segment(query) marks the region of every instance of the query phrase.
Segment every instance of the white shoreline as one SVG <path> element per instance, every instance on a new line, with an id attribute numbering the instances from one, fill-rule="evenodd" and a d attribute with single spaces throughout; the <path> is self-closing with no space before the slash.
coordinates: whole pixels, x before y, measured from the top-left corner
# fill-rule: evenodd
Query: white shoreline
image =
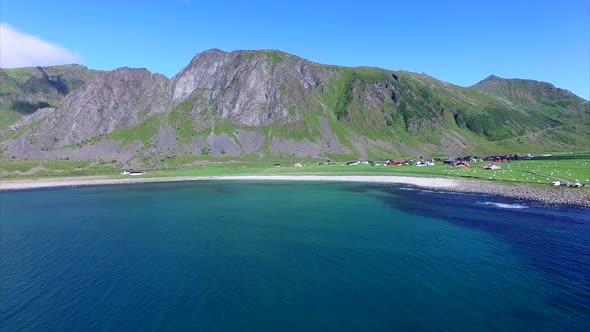
<path id="1" fill-rule="evenodd" d="M 147 183 L 203 181 L 204 180 L 266 180 L 289 181 L 325 181 L 348 182 L 383 183 L 391 183 L 406 184 L 431 188 L 454 188 L 459 186 L 459 181 L 443 178 L 429 178 L 398 176 L 338 176 L 296 175 L 264 176 L 251 175 L 253 176 L 196 176 L 174 177 L 118 178 L 96 177 L 80 177 L 33 179 L 21 180 L 4 180 L 0 181 L 0 191 L 9 191 L 64 187 L 104 185 L 113 185 Z"/>
<path id="2" fill-rule="evenodd" d="M 245 176 L 237 175 L 235 176 L 194 176 L 172 177 L 129 177 L 111 178 L 104 176 L 71 177 L 57 178 L 11 180 L 0 180 L 0 192 L 66 187 L 133 184 L 146 183 L 183 182 L 214 180 L 276 181 L 357 182 L 362 183 L 377 183 L 406 184 L 429 189 L 484 194 L 507 197 L 519 200 L 535 201 L 547 204 L 572 205 L 590 208 L 590 193 L 574 190 L 561 190 L 553 188 L 537 188 L 525 185 L 511 186 L 490 183 L 476 180 L 468 181 L 456 179 L 401 176 L 350 176 L 328 175 L 251 175 Z"/>

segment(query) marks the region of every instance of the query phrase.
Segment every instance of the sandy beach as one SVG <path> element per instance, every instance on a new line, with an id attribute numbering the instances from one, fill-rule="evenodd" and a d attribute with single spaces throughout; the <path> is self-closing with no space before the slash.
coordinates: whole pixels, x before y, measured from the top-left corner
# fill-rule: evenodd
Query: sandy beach
<path id="1" fill-rule="evenodd" d="M 580 206 L 590 208 L 590 192 L 567 188 L 542 188 L 523 185 L 513 186 L 483 181 L 436 178 L 413 177 L 403 176 L 359 176 L 303 175 L 289 175 L 265 176 L 254 175 L 250 176 L 214 176 L 200 177 L 196 176 L 178 177 L 139 177 L 113 178 L 98 176 L 12 180 L 0 180 L 0 191 L 11 191 L 63 187 L 103 185 L 113 185 L 166 182 L 179 182 L 213 180 L 246 180 L 257 181 L 269 180 L 278 181 L 325 181 L 406 184 L 436 190 L 477 193 L 507 197 L 522 200 L 534 201 L 546 204 L 556 204 Z"/>
<path id="2" fill-rule="evenodd" d="M 184 177 L 143 177 L 111 178 L 98 176 L 80 177 L 54 178 L 18 180 L 4 180 L 0 181 L 0 191 L 7 191 L 76 186 L 107 185 L 146 183 L 171 182 L 180 182 L 210 180 L 267 180 L 290 181 L 328 181 L 351 182 L 380 183 L 399 183 L 431 188 L 449 188 L 457 187 L 459 182 L 455 180 L 440 178 L 428 178 L 397 176 L 326 176 L 303 175 L 299 176 L 216 176 L 200 177 L 196 176 Z"/>

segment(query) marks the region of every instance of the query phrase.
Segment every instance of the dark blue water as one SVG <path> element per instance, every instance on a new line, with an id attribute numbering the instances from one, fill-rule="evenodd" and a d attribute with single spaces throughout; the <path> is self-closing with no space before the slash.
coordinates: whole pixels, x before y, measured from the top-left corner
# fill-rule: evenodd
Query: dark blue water
<path id="1" fill-rule="evenodd" d="M 590 331 L 590 210 L 570 207 L 549 207 L 489 196 L 431 192 L 397 186 L 341 183 L 243 182 L 199 182 L 191 183 L 72 188 L 6 193 L 0 193 L 0 331 L 161 330 L 280 331 L 503 330 L 559 330 Z"/>

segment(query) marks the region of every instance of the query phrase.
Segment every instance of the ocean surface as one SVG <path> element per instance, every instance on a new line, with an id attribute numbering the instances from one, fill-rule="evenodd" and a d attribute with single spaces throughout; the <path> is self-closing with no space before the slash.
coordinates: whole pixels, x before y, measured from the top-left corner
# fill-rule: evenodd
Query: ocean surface
<path id="1" fill-rule="evenodd" d="M 590 209 L 570 207 L 550 207 L 491 196 L 427 191 L 400 185 L 337 183 L 200 181 L 194 182 L 68 188 L 0 193 L 0 331 L 390 331 L 394 330 L 503 331 L 590 331 Z"/>

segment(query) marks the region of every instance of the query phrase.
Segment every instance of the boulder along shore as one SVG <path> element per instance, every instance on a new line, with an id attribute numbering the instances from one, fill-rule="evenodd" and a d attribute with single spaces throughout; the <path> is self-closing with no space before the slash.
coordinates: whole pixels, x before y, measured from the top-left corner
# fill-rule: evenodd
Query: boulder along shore
<path id="1" fill-rule="evenodd" d="M 443 190 L 458 192 L 476 193 L 493 195 L 511 198 L 521 200 L 533 201 L 545 204 L 556 205 L 570 205 L 590 208 L 590 192 L 579 188 L 543 188 L 527 185 L 509 185 L 486 182 L 487 181 L 475 181 L 457 180 L 457 186 L 450 187 Z M 441 190 L 441 188 L 431 188 L 435 190 Z"/>

